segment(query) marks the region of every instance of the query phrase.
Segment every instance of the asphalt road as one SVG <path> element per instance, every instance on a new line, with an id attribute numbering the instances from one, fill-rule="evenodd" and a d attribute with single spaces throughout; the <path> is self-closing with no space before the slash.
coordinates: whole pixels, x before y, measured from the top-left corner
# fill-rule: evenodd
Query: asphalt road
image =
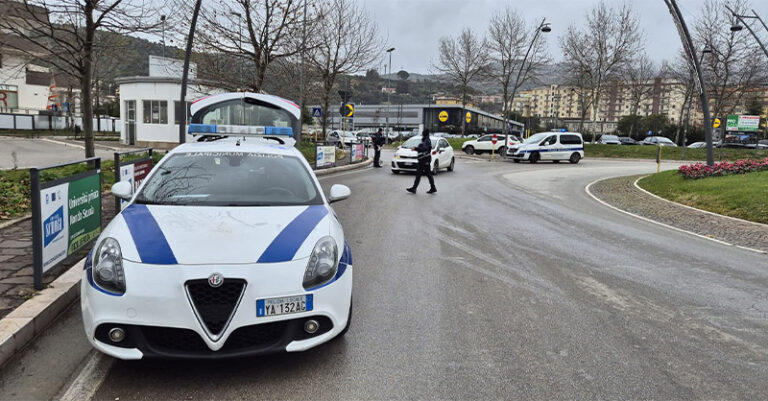
<path id="1" fill-rule="evenodd" d="M 326 192 L 333 183 L 344 183 L 352 188 L 352 197 L 336 206 L 355 258 L 354 320 L 347 336 L 307 352 L 222 362 L 114 361 L 109 365 L 94 400 L 206 399 L 768 399 L 768 257 L 671 230 L 609 209 L 590 198 L 583 188 L 596 178 L 656 171 L 654 163 L 587 160 L 578 165 L 562 164 L 535 165 L 459 160 L 454 173 L 441 172 L 437 177 L 438 194 L 428 195 L 424 183 L 416 196 L 404 192 L 414 177 L 391 174 L 388 169 L 369 169 L 322 178 Z"/>
<path id="2" fill-rule="evenodd" d="M 16 138 L 0 137 L 0 169 L 40 167 L 49 165 L 74 161 L 85 158 L 83 148 L 74 146 L 68 146 L 40 139 L 20 139 Z M 102 157 L 102 160 L 113 158 L 113 152 L 97 148 L 96 151 L 96 156 Z"/>

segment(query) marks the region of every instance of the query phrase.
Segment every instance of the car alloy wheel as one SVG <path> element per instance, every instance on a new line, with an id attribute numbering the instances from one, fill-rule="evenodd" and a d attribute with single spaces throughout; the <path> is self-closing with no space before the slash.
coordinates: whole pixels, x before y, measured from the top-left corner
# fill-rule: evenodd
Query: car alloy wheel
<path id="1" fill-rule="evenodd" d="M 455 158 L 452 157 L 451 162 L 448 168 L 446 169 L 450 172 L 454 171 Z"/>
<path id="2" fill-rule="evenodd" d="M 538 162 L 540 159 L 540 154 L 537 152 L 533 152 L 529 157 L 529 162 L 533 164 Z"/>
<path id="3" fill-rule="evenodd" d="M 470 146 L 465 147 L 464 152 L 467 154 L 471 155 L 475 153 L 474 147 L 470 145 Z"/>
<path id="4" fill-rule="evenodd" d="M 569 161 L 569 162 L 573 164 L 577 164 L 581 158 L 579 153 L 575 153 L 575 152 L 570 156 Z"/>

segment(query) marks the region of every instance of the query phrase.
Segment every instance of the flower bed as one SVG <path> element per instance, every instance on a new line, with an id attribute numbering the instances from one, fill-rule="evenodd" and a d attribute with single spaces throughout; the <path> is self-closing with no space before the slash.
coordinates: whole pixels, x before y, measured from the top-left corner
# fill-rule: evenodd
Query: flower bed
<path id="1" fill-rule="evenodd" d="M 743 174 L 751 172 L 764 171 L 768 170 L 768 158 L 760 160 L 741 160 L 734 162 L 727 162 L 727 161 L 716 163 L 711 167 L 701 163 L 681 166 L 678 171 L 685 178 L 692 179 L 696 179 L 708 177 L 714 177 L 735 174 Z"/>

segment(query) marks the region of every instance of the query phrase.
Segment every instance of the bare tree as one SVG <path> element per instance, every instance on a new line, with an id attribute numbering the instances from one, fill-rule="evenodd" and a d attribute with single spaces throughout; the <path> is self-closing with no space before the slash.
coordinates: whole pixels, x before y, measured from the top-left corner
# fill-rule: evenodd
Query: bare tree
<path id="1" fill-rule="evenodd" d="M 565 36 L 561 40 L 561 48 L 564 54 L 566 67 L 572 75 L 579 77 L 592 89 L 592 142 L 595 138 L 595 127 L 604 85 L 608 80 L 616 78 L 632 57 L 641 50 L 641 36 L 636 18 L 630 7 L 626 4 L 619 9 L 609 8 L 603 1 L 593 8 L 588 16 L 585 29 L 581 30 L 575 26 L 570 26 Z"/>
<path id="2" fill-rule="evenodd" d="M 486 40 L 478 36 L 469 28 L 464 28 L 457 38 L 448 37 L 440 39 L 440 55 L 438 64 L 432 66 L 438 71 L 445 75 L 458 85 L 462 107 L 462 121 L 460 133 L 464 136 L 466 125 L 463 121 L 466 107 L 467 97 L 471 82 L 488 73 L 490 66 L 489 48 Z"/>
<path id="3" fill-rule="evenodd" d="M 685 145 L 685 139 L 690 122 L 691 109 L 693 108 L 696 95 L 697 83 L 695 72 L 688 58 L 682 50 L 672 63 L 666 63 L 661 67 L 662 72 L 661 75 L 674 79 L 675 83 L 673 87 L 674 92 L 683 96 L 683 102 L 678 117 L 678 121 L 675 138 L 675 142 Z M 683 134 L 682 142 L 680 142 L 680 134 Z"/>
<path id="4" fill-rule="evenodd" d="M 766 84 L 768 78 L 766 61 L 757 43 L 744 37 L 737 33 L 730 31 L 728 23 L 722 23 L 723 16 L 730 15 L 725 8 L 723 1 L 708 0 L 704 5 L 703 11 L 694 24 L 694 35 L 698 46 L 711 48 L 712 52 L 705 60 L 702 67 L 711 97 L 711 109 L 714 117 L 723 117 L 734 112 L 743 102 L 748 91 L 757 86 Z M 727 2 L 736 12 L 742 14 L 747 7 L 746 0 L 733 0 Z"/>
<path id="5" fill-rule="evenodd" d="M 527 27 L 522 17 L 513 9 L 507 8 L 504 12 L 494 16 L 490 22 L 488 42 L 492 64 L 489 75 L 495 81 L 502 86 L 502 114 L 506 122 L 509 114 L 509 106 L 519 88 L 526 82 L 530 80 L 535 80 L 537 74 L 548 61 L 546 50 L 546 42 L 542 39 L 537 39 L 530 51 L 526 60 L 521 59 L 521 55 L 526 54 L 533 38 L 531 36 L 537 33 L 533 27 Z"/>
<path id="6" fill-rule="evenodd" d="M 158 24 L 145 24 L 147 20 L 158 21 L 158 18 L 150 18 L 158 11 L 146 7 L 146 2 L 139 0 L 23 0 L 19 4 L 18 12 L 24 13 L 27 17 L 19 19 L 0 18 L 0 29 L 23 40 L 8 45 L 33 57 L 40 56 L 56 70 L 69 75 L 79 81 L 81 92 L 81 103 L 86 157 L 94 157 L 93 128 L 93 104 L 92 95 L 95 58 L 101 46 L 96 33 L 102 31 L 126 33 L 140 30 L 146 32 Z"/>
<path id="7" fill-rule="evenodd" d="M 321 16 L 317 0 L 230 0 L 209 5 L 200 14 L 204 29 L 201 29 L 200 41 L 205 51 L 213 51 L 240 56 L 248 59 L 249 69 L 239 68 L 239 75 L 243 78 L 240 84 L 256 92 L 261 92 L 266 74 L 271 63 L 282 59 L 289 58 L 305 50 L 301 39 L 310 29 L 309 36 L 313 33 Z M 253 69 L 253 75 L 244 72 Z M 242 67 L 244 63 L 239 63 L 235 68 Z"/>
<path id="8" fill-rule="evenodd" d="M 623 81 L 624 87 L 622 91 L 626 90 L 630 104 L 630 115 L 637 115 L 640 105 L 652 95 L 654 88 L 653 84 L 657 74 L 657 70 L 652 60 L 644 52 L 641 55 L 630 62 L 625 66 L 621 74 Z M 630 126 L 629 137 L 633 136 L 635 126 L 633 122 Z"/>
<path id="9" fill-rule="evenodd" d="M 315 36 L 316 44 L 308 54 L 308 61 L 319 75 L 322 83 L 321 101 L 323 112 L 321 120 L 322 124 L 323 135 L 326 134 L 328 116 L 332 111 L 329 109 L 331 94 L 338 77 L 342 74 L 349 74 L 361 71 L 375 60 L 380 47 L 378 29 L 374 21 L 360 8 L 350 0 L 332 0 L 321 13 L 324 17 Z"/>

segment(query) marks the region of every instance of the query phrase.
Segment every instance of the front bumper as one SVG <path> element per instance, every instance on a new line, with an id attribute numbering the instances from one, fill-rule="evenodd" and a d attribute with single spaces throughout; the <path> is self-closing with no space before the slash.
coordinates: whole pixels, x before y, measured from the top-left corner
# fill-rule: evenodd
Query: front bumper
<path id="1" fill-rule="evenodd" d="M 526 152 L 516 153 L 518 149 L 511 149 L 506 153 L 507 157 L 514 159 L 523 160 L 527 160 L 530 154 L 530 153 Z"/>
<path id="2" fill-rule="evenodd" d="M 250 356 L 281 352 L 303 351 L 328 341 L 339 334 L 346 326 L 350 311 L 352 283 L 352 266 L 348 264 L 340 276 L 329 284 L 310 291 L 304 290 L 301 283 L 307 259 L 284 263 L 270 264 L 208 266 L 162 266 L 141 264 L 124 261 L 127 292 L 121 296 L 109 295 L 99 290 L 88 278 L 91 270 L 84 270 L 81 286 L 81 302 L 84 327 L 88 339 L 95 348 L 111 356 L 122 359 L 140 359 L 146 357 L 187 358 L 221 358 Z M 245 287 L 228 324 L 216 338 L 210 336 L 199 319 L 186 292 L 185 283 L 192 280 L 205 279 L 215 272 L 221 273 L 226 279 L 241 279 L 245 281 Z M 257 299 L 312 294 L 313 307 L 311 311 L 267 317 L 257 317 Z M 113 327 L 119 327 L 126 331 L 126 339 L 116 344 L 109 339 L 108 332 Z M 308 319 L 318 320 L 321 328 L 311 336 L 302 329 Z"/>
<path id="3" fill-rule="evenodd" d="M 418 159 L 396 159 L 391 162 L 391 169 L 394 171 L 409 171 L 416 172 L 418 164 Z"/>

